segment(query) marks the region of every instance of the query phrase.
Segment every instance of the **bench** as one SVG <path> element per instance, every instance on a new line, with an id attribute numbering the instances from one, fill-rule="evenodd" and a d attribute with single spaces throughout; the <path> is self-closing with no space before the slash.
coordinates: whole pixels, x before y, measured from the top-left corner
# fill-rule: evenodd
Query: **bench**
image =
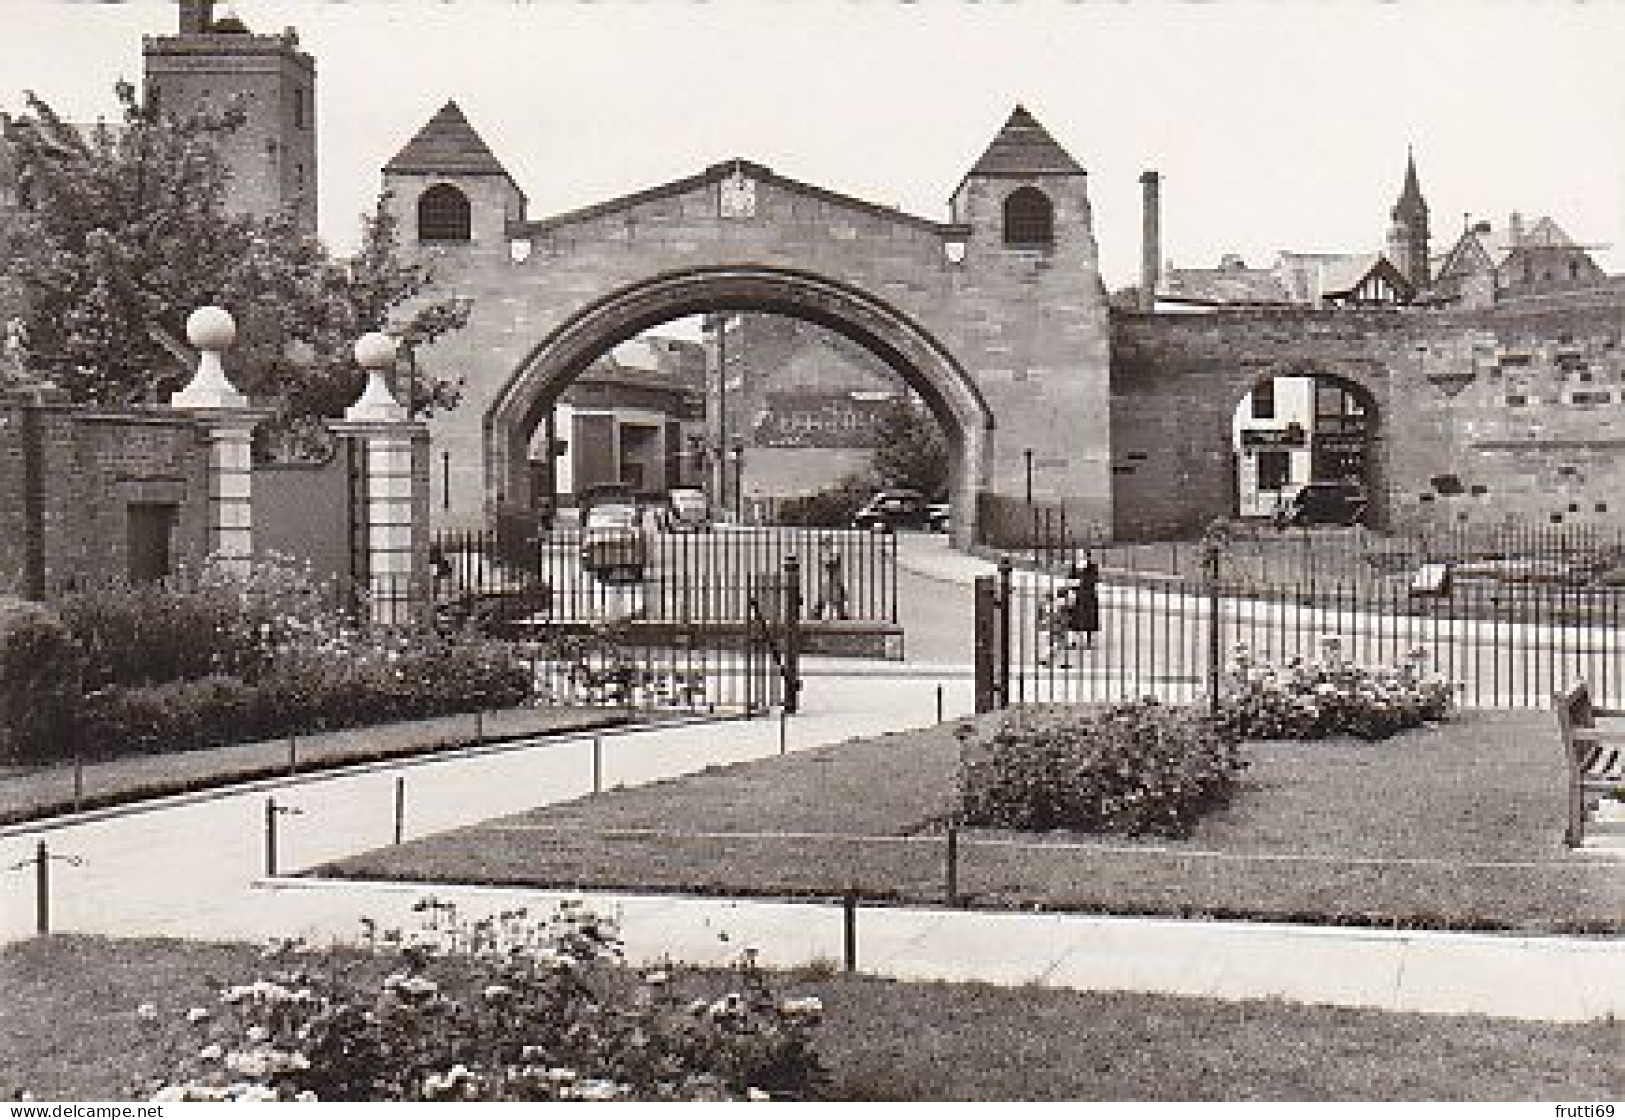
<path id="1" fill-rule="evenodd" d="M 1582 842 L 1587 818 L 1604 795 L 1625 794 L 1625 728 L 1603 729 L 1597 726 L 1597 718 L 1625 717 L 1625 711 L 1600 708 L 1593 706 L 1587 684 L 1580 682 L 1554 697 L 1554 706 L 1564 746 L 1568 777 L 1568 816 L 1565 841 L 1569 847 L 1578 847 Z"/>

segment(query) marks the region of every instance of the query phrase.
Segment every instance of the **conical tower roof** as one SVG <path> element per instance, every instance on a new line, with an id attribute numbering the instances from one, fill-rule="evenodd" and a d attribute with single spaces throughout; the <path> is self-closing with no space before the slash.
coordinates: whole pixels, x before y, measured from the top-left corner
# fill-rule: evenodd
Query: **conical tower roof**
<path id="1" fill-rule="evenodd" d="M 508 173 L 469 122 L 455 101 L 448 101 L 434 116 L 385 166 L 384 173 L 446 175 L 496 175 L 508 177 Z"/>
<path id="2" fill-rule="evenodd" d="M 1042 175 L 1082 175 L 1084 170 L 1050 135 L 1024 107 L 1018 104 L 1005 124 L 987 149 L 969 172 L 967 176 L 1000 176 L 1023 177 Z"/>
<path id="3" fill-rule="evenodd" d="M 1401 193 L 1395 207 L 1395 213 L 1404 212 L 1427 211 L 1427 206 L 1420 187 L 1415 165 L 1413 150 L 1407 148 L 1407 165 Z"/>

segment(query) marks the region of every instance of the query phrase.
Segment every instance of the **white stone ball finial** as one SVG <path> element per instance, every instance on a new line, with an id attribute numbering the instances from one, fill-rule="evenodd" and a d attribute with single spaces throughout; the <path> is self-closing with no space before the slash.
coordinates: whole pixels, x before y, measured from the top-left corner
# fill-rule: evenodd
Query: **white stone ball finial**
<path id="1" fill-rule="evenodd" d="M 408 419 L 406 409 L 394 399 L 384 373 L 393 366 L 398 350 L 398 342 L 386 333 L 374 331 L 362 336 L 354 345 L 353 354 L 358 364 L 368 371 L 368 382 L 360 398 L 346 410 L 345 417 L 347 421 L 380 422 L 398 422 Z"/>
<path id="2" fill-rule="evenodd" d="M 188 340 L 200 353 L 197 370 L 188 385 L 171 396 L 171 407 L 191 409 L 239 409 L 248 406 L 248 399 L 231 384 L 225 373 L 221 358 L 222 352 L 232 346 L 236 339 L 236 325 L 228 310 L 215 306 L 204 306 L 193 311 L 187 319 L 186 330 Z"/>

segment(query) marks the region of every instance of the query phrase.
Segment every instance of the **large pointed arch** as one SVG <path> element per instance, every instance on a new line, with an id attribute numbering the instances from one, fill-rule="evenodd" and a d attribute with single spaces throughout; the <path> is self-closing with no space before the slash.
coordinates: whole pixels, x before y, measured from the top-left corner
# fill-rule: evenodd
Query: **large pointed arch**
<path id="1" fill-rule="evenodd" d="M 992 451 L 993 413 L 976 385 L 947 349 L 908 316 L 870 294 L 820 275 L 764 266 L 722 266 L 659 274 L 605 295 L 575 312 L 528 353 L 488 409 L 484 421 L 487 502 L 528 498 L 530 482 L 524 466 L 529 435 L 563 390 L 603 352 L 648 328 L 684 316 L 716 312 L 761 312 L 809 320 L 846 336 L 880 357 L 919 393 L 940 424 L 951 450 L 955 540 L 973 540 L 976 494 L 987 485 Z"/>

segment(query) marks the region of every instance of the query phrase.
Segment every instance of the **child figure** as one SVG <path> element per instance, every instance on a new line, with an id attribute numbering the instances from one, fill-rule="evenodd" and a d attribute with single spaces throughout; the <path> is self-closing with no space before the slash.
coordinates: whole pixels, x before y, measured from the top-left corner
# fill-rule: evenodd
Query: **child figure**
<path id="1" fill-rule="evenodd" d="M 1074 632 L 1072 628 L 1073 605 L 1073 589 L 1067 584 L 1039 601 L 1038 624 L 1045 646 L 1036 663 L 1042 666 L 1049 666 L 1054 663 L 1061 668 L 1071 668 L 1070 653 L 1073 647 Z"/>

